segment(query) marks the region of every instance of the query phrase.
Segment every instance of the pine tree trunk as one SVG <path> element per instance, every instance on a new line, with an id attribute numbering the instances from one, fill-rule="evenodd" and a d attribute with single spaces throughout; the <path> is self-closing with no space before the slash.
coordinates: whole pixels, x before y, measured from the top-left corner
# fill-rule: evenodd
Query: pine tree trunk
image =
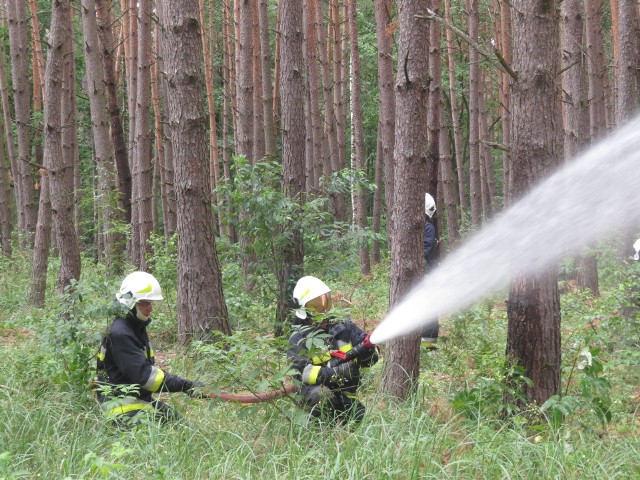
<path id="1" fill-rule="evenodd" d="M 1 132 L 5 131 L 1 115 L 0 118 L 0 241 L 3 257 L 11 257 L 12 253 L 11 235 L 12 231 L 11 197 L 9 177 L 8 175 L 9 167 L 5 154 L 4 143 L 4 137 Z"/>
<path id="2" fill-rule="evenodd" d="M 456 182 L 452 166 L 451 144 L 450 143 L 449 132 L 446 125 L 446 113 L 444 107 L 444 95 L 441 90 L 440 127 L 440 142 L 439 140 L 440 152 L 439 181 L 443 195 L 446 214 L 446 219 L 448 243 L 449 250 L 453 248 L 458 244 L 460 235 L 459 230 L 457 207 L 457 202 L 458 198 L 456 190 Z M 442 219 L 442 215 L 438 218 Z"/>
<path id="3" fill-rule="evenodd" d="M 138 49 L 137 82 L 135 122 L 135 147 L 134 160 L 137 173 L 134 177 L 133 190 L 133 197 L 138 206 L 137 210 L 139 230 L 137 239 L 132 237 L 133 242 L 138 242 L 139 255 L 138 265 L 141 270 L 146 270 L 146 259 L 148 252 L 147 242 L 150 238 L 153 227 L 152 202 L 152 175 L 150 125 L 150 88 L 151 74 L 150 70 L 151 62 L 151 32 L 152 0 L 138 0 Z"/>
<path id="4" fill-rule="evenodd" d="M 253 142 L 253 149 L 252 156 L 256 161 L 262 161 L 265 155 L 266 148 L 264 130 L 264 114 L 262 94 L 262 67 L 261 54 L 260 33 L 257 4 L 253 3 L 251 8 L 252 12 L 252 72 L 253 94 L 252 102 L 253 106 L 253 117 L 252 122 L 253 130 L 252 134 Z"/>
<path id="5" fill-rule="evenodd" d="M 512 90 L 512 114 L 513 126 L 512 155 L 519 160 L 513 166 L 513 192 L 515 199 L 528 191 L 537 182 L 555 168 L 561 155 L 560 135 L 561 131 L 560 100 L 556 84 L 559 67 L 559 23 L 556 0 L 517 0 L 514 4 L 513 36 L 514 49 L 513 69 L 519 77 Z M 551 396 L 559 393 L 561 370 L 560 325 L 560 311 L 556 265 L 551 265 L 537 274 L 529 276 L 517 275 L 511 285 L 508 304 L 508 332 L 506 353 L 508 358 L 523 367 L 525 376 L 532 380 L 533 386 L 524 389 L 530 401 L 541 404 Z"/>
<path id="6" fill-rule="evenodd" d="M 392 220 L 394 185 L 394 162 L 393 158 L 395 139 L 394 133 L 395 111 L 394 70 L 393 41 L 393 33 L 391 29 L 393 14 L 393 0 L 375 0 L 376 34 L 378 50 L 378 86 L 380 93 L 380 133 L 384 170 L 384 186 L 387 217 L 387 237 L 389 243 L 392 237 L 393 227 Z M 378 188 L 383 187 L 379 184 Z"/>
<path id="7" fill-rule="evenodd" d="M 467 199 L 467 183 L 465 180 L 462 133 L 460 122 L 460 111 L 458 106 L 456 88 L 456 72 L 454 55 L 455 47 L 454 48 L 453 34 L 450 29 L 446 29 L 447 59 L 447 64 L 449 75 L 449 102 L 450 102 L 454 144 L 454 153 L 456 161 L 456 169 L 457 173 L 460 213 L 460 218 L 464 218 L 465 214 L 468 210 L 469 203 Z M 448 23 L 452 23 L 450 8 L 451 4 L 451 0 L 445 0 L 445 16 Z"/>
<path id="8" fill-rule="evenodd" d="M 49 253 L 51 242 L 51 220 L 52 216 L 50 199 L 48 173 L 43 167 L 40 171 L 40 189 L 38 219 L 35 236 L 32 262 L 31 281 L 29 295 L 29 300 L 32 305 L 38 308 L 44 307 L 46 298 L 46 287 Z"/>
<path id="9" fill-rule="evenodd" d="M 365 155 L 364 126 L 361 95 L 362 84 L 361 75 L 361 66 L 356 18 L 357 7 L 356 0 L 348 0 L 348 19 L 350 42 L 351 76 L 351 105 L 353 122 L 352 127 L 354 138 L 355 168 L 365 173 Z M 367 216 L 366 193 L 363 187 L 357 186 L 356 193 L 355 223 L 362 230 L 367 229 Z M 360 273 L 367 276 L 371 271 L 371 266 L 368 240 L 362 239 L 359 246 L 360 266 Z"/>
<path id="10" fill-rule="evenodd" d="M 174 165 L 171 128 L 166 107 L 169 103 L 168 96 L 169 89 L 166 72 L 164 65 L 167 54 L 166 37 L 163 27 L 166 23 L 166 15 L 163 2 L 158 2 L 155 7 L 160 22 L 156 26 L 157 54 L 155 63 L 157 70 L 159 103 L 166 108 L 159 108 L 160 120 L 162 126 L 162 138 L 160 142 L 162 146 L 162 155 L 159 159 L 161 190 L 163 212 L 164 232 L 167 239 L 177 231 L 176 204 L 176 194 L 174 186 Z M 156 148 L 159 148 L 157 143 Z"/>
<path id="11" fill-rule="evenodd" d="M 479 137 L 479 110 L 480 78 L 479 55 L 477 49 L 470 45 L 469 50 L 469 139 L 469 180 L 471 215 L 471 224 L 475 227 L 479 227 L 482 220 L 481 172 Z M 468 22 L 468 34 L 473 41 L 478 42 L 478 33 L 479 15 L 478 8 L 479 0 L 467 0 Z"/>
<path id="12" fill-rule="evenodd" d="M 393 213 L 394 230 L 391 245 L 391 276 L 390 307 L 396 304 L 409 290 L 423 273 L 422 254 L 422 236 L 424 217 L 423 184 L 426 173 L 427 132 L 424 127 L 427 119 L 427 103 L 429 84 L 428 60 L 425 54 L 429 49 L 428 22 L 422 17 L 426 16 L 426 3 L 420 0 L 398 0 L 399 21 L 398 64 L 396 84 L 395 161 L 395 201 Z M 387 393 L 400 398 L 406 398 L 412 390 L 419 373 L 419 333 L 414 333 L 401 338 L 388 342 L 383 390 Z"/>
<path id="13" fill-rule="evenodd" d="M 20 244 L 23 248 L 33 245 L 33 235 L 36 225 L 36 212 L 31 171 L 31 146 L 30 131 L 31 119 L 29 66 L 28 39 L 26 17 L 26 3 L 22 0 L 7 0 L 7 9 L 9 24 L 9 39 L 11 58 L 13 94 L 18 151 L 15 171 L 12 171 L 16 195 L 16 205 L 18 217 L 18 228 L 20 235 Z"/>
<path id="14" fill-rule="evenodd" d="M 100 220 L 98 232 L 103 241 L 103 249 L 99 250 L 98 257 L 107 267 L 115 267 L 116 272 L 120 270 L 121 260 L 117 257 L 124 247 L 122 241 L 117 242 L 113 232 L 114 220 L 118 218 L 116 211 L 111 204 L 111 193 L 115 188 L 114 155 L 114 150 L 109 131 L 103 64 L 100 53 L 96 17 L 96 5 L 95 0 L 82 0 L 82 23 L 84 39 L 84 51 L 87 80 L 87 90 L 90 106 L 94 149 L 97 172 L 97 178 L 96 207 Z"/>
<path id="15" fill-rule="evenodd" d="M 70 70 L 71 57 L 66 55 L 66 41 L 71 34 L 70 0 L 54 0 L 52 7 L 52 16 L 45 79 L 44 140 L 44 164 L 48 170 L 52 216 L 52 224 L 55 232 L 61 263 L 57 284 L 58 293 L 62 294 L 74 279 L 79 281 L 81 268 L 79 243 L 74 223 L 73 155 L 63 155 L 63 121 L 75 120 L 70 100 L 72 90 L 68 82 L 66 72 Z"/>
<path id="16" fill-rule="evenodd" d="M 509 205 L 511 192 L 511 182 L 512 178 L 511 171 L 512 157 L 509 147 L 511 140 L 511 113 L 510 109 L 511 87 L 511 77 L 506 73 L 502 73 L 500 96 L 502 124 L 502 142 L 506 147 L 502 154 L 503 172 L 503 202 L 505 206 Z M 511 66 L 512 60 L 512 23 L 511 18 L 512 14 L 511 5 L 504 1 L 500 3 L 500 31 L 501 29 L 500 41 L 502 48 L 502 56 L 507 64 Z"/>
<path id="17" fill-rule="evenodd" d="M 319 48 L 321 53 L 320 60 L 325 118 L 325 128 L 328 145 L 328 155 L 324 169 L 325 175 L 330 175 L 334 172 L 338 165 L 340 156 L 337 136 L 336 119 L 336 113 L 334 107 L 334 85 L 332 75 L 332 57 L 331 53 L 333 46 L 333 39 L 325 37 L 325 32 L 318 28 Z M 331 213 L 335 219 L 340 218 L 343 207 L 342 195 L 337 192 L 330 193 L 331 203 Z M 322 8 L 318 8 L 316 12 L 317 14 L 317 23 L 323 26 L 322 17 Z M 332 31 L 330 25 L 326 32 Z"/>
<path id="18" fill-rule="evenodd" d="M 281 24 L 280 36 L 281 40 L 281 62 L 280 85 L 282 145 L 282 185 L 284 193 L 291 199 L 301 199 L 304 189 L 305 127 L 304 119 L 305 113 L 304 109 L 305 87 L 302 72 L 304 72 L 303 55 L 304 44 L 303 27 L 304 18 L 302 4 L 297 0 L 281 0 L 279 4 Z M 278 275 L 278 297 L 276 309 L 275 335 L 281 336 L 284 332 L 283 326 L 288 313 L 292 307 L 292 291 L 297 280 L 302 276 L 304 255 L 302 232 L 296 229 L 291 240 L 283 253 L 284 264 Z"/>
<path id="19" fill-rule="evenodd" d="M 265 140 L 265 151 L 267 156 L 272 157 L 276 155 L 276 133 L 273 104 L 274 98 L 272 86 L 271 61 L 272 57 L 270 49 L 268 16 L 267 15 L 267 0 L 259 0 L 258 7 L 258 12 L 260 35 L 260 39 L 262 70 L 262 89 L 263 111 L 264 130 Z"/>
<path id="20" fill-rule="evenodd" d="M 102 58 L 108 104 L 110 132 L 113 145 L 118 179 L 119 203 L 124 212 L 123 221 L 127 224 L 131 224 L 131 174 L 129 163 L 127 147 L 117 95 L 117 84 L 114 61 L 114 52 L 115 44 L 111 27 L 110 0 L 96 0 L 98 30 L 102 51 Z"/>
<path id="21" fill-rule="evenodd" d="M 212 193 L 212 205 L 218 204 L 215 192 L 219 182 L 219 157 L 217 127 L 214 100 L 214 92 L 213 69 L 212 62 L 213 56 L 208 54 L 210 51 L 209 44 L 214 42 L 207 37 L 206 18 L 204 4 L 204 0 L 199 0 L 199 11 L 201 27 L 201 39 L 204 56 L 204 63 L 207 101 L 209 121 L 209 140 L 210 162 L 210 182 Z M 212 11 L 209 15 L 213 15 Z"/>
<path id="22" fill-rule="evenodd" d="M 205 87 L 202 66 L 202 48 L 198 4 L 197 0 L 162 0 L 165 14 L 163 26 L 167 42 L 165 62 L 169 86 L 168 105 L 175 159 L 175 183 L 177 199 L 178 264 L 178 280 L 177 309 L 179 338 L 183 344 L 192 339 L 206 339 L 215 331 L 230 335 L 228 315 L 223 293 L 221 273 L 216 248 L 213 217 L 209 197 L 210 193 L 209 176 L 209 156 L 207 150 L 207 114 L 201 97 Z"/>

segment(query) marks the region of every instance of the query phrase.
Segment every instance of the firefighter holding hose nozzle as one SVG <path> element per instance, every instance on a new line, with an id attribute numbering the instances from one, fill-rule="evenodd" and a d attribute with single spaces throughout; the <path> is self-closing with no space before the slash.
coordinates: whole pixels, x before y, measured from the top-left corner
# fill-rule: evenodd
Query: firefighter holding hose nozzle
<path id="1" fill-rule="evenodd" d="M 376 346 L 369 341 L 369 335 L 363 330 L 348 319 L 339 319 L 330 315 L 333 307 L 330 289 L 325 283 L 313 276 L 306 276 L 299 279 L 293 291 L 293 298 L 299 308 L 295 311 L 294 330 L 289 340 L 288 359 L 297 372 L 296 379 L 301 382 L 300 393 L 302 406 L 309 411 L 311 417 L 334 422 L 359 422 L 364 418 L 365 408 L 357 398 L 361 369 L 375 364 L 378 359 Z"/>

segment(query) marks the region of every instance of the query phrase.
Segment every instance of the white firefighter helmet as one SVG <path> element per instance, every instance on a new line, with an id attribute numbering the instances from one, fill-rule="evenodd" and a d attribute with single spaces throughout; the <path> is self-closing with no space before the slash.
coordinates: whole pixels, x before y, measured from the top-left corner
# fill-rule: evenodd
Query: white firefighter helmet
<path id="1" fill-rule="evenodd" d="M 158 301 L 163 300 L 162 292 L 159 283 L 154 276 L 146 272 L 137 271 L 128 275 L 123 281 L 119 291 L 116 295 L 117 301 L 129 309 L 132 309 L 136 303 L 142 300 L 151 301 Z"/>
<path id="2" fill-rule="evenodd" d="M 425 193 L 425 212 L 429 217 L 431 219 L 436 210 L 436 206 L 434 198 L 428 193 Z"/>
<path id="3" fill-rule="evenodd" d="M 325 294 L 331 291 L 329 287 L 323 282 L 317 278 L 312 276 L 306 276 L 299 279 L 293 291 L 293 298 L 299 307 L 295 312 L 297 317 L 304 320 L 307 316 L 306 310 L 304 308 L 308 302 Z"/>
<path id="4" fill-rule="evenodd" d="M 639 260 L 640 258 L 640 238 L 638 239 L 637 239 L 633 245 L 633 247 L 635 250 L 635 254 L 633 258 L 636 260 Z"/>

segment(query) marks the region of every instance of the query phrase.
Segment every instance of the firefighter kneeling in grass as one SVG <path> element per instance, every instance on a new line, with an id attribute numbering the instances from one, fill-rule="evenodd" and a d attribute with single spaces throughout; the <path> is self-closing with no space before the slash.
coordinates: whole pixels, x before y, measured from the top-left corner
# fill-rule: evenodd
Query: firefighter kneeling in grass
<path id="1" fill-rule="evenodd" d="M 369 335 L 350 320 L 338 319 L 330 315 L 333 306 L 329 287 L 316 277 L 306 276 L 299 279 L 294 289 L 293 298 L 299 308 L 295 311 L 294 331 L 289 340 L 288 358 L 297 373 L 296 377 L 301 383 L 300 395 L 302 404 L 309 411 L 311 416 L 322 420 L 347 422 L 351 419 L 359 423 L 363 418 L 366 409 L 357 398 L 356 394 L 360 381 L 360 369 L 374 365 L 378 359 L 376 348 L 369 340 Z"/>
<path id="2" fill-rule="evenodd" d="M 153 303 L 163 299 L 161 288 L 157 280 L 149 273 L 139 271 L 132 273 L 125 278 L 116 296 L 117 302 L 126 308 L 123 314 L 116 316 L 101 344 L 97 362 L 97 396 L 103 413 L 120 423 L 139 423 L 141 412 L 148 412 L 161 421 L 175 420 L 179 417 L 176 411 L 167 404 L 152 397 L 152 393 L 165 392 L 184 392 L 195 397 L 203 397 L 202 382 L 189 380 L 166 372 L 155 365 L 154 352 L 149 341 L 147 328 L 151 321 L 150 315 L 153 309 Z"/>

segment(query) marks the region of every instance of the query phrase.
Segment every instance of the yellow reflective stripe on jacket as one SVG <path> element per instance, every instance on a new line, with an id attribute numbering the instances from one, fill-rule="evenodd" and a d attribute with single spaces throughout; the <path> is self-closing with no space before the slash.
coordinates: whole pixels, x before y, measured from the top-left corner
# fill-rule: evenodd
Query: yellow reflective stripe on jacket
<path id="1" fill-rule="evenodd" d="M 158 366 L 153 366 L 151 373 L 147 381 L 141 387 L 152 392 L 157 392 L 160 388 L 165 377 L 164 373 Z"/>
<path id="2" fill-rule="evenodd" d="M 340 347 L 339 350 L 345 353 L 351 350 L 353 347 L 352 343 L 351 342 L 347 344 Z"/>
<path id="3" fill-rule="evenodd" d="M 314 366 L 311 371 L 309 378 L 308 384 L 313 385 L 317 384 L 317 379 L 320 372 L 321 368 L 320 366 Z"/>
<path id="4" fill-rule="evenodd" d="M 107 351 L 103 344 L 100 347 L 99 353 L 98 351 L 97 357 L 100 361 L 104 361 L 106 354 Z"/>
<path id="5" fill-rule="evenodd" d="M 138 410 L 147 410 L 155 408 L 150 403 L 133 397 L 126 397 L 122 398 L 114 399 L 106 402 L 101 405 L 104 415 L 111 416 L 123 414 Z"/>
<path id="6" fill-rule="evenodd" d="M 311 359 L 313 364 L 316 365 L 321 365 L 327 362 L 331 359 L 331 356 L 329 352 L 328 352 L 320 356 L 315 356 Z"/>
<path id="7" fill-rule="evenodd" d="M 301 378 L 303 383 L 311 385 L 316 385 L 318 376 L 322 366 L 307 365 L 304 369 L 302 373 L 302 377 Z"/>

